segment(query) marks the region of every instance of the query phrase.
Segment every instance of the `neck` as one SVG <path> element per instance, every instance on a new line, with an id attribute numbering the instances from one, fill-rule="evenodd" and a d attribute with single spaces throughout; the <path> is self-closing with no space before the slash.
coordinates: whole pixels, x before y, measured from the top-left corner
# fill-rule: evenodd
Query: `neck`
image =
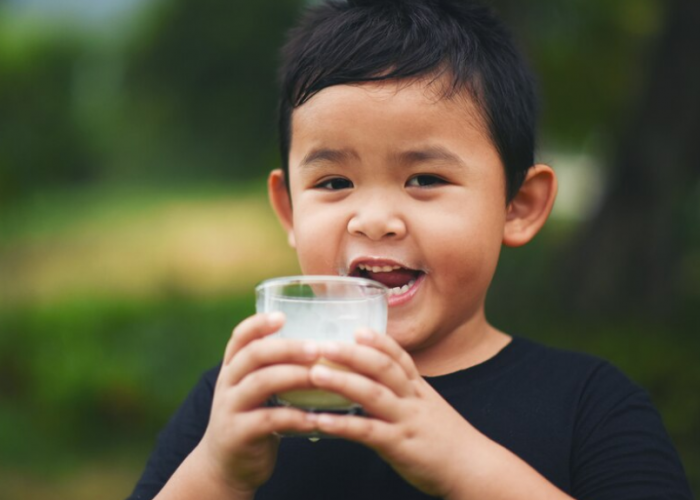
<path id="1" fill-rule="evenodd" d="M 448 334 L 439 337 L 437 341 L 432 344 L 410 352 L 416 366 L 422 376 L 435 376 L 448 374 L 480 364 L 493 357 L 500 351 L 512 340 L 510 336 L 500 331 L 489 324 L 482 310 L 481 314 L 477 315 Z"/>

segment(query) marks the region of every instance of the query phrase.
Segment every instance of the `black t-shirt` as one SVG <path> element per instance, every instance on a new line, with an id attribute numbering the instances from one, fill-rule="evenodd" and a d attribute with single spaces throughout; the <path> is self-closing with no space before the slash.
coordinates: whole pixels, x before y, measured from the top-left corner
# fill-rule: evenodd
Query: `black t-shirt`
<path id="1" fill-rule="evenodd" d="M 611 365 L 592 356 L 553 349 L 517 337 L 498 354 L 480 365 L 446 375 L 425 378 L 459 413 L 484 434 L 514 452 L 555 485 L 577 499 L 616 500 L 647 499 L 692 499 L 691 493 L 681 464 L 660 419 L 647 394 Z M 410 500 L 430 498 L 409 485 L 372 451 L 359 444 L 339 439 L 322 439 L 316 442 L 294 437 L 282 439 L 275 469 L 272 478 L 257 491 L 257 500 L 335 500 L 354 499 Z M 158 442 L 132 495 L 131 500 L 152 499 L 202 437 L 208 421 L 218 367 L 207 371 L 158 437 Z"/>

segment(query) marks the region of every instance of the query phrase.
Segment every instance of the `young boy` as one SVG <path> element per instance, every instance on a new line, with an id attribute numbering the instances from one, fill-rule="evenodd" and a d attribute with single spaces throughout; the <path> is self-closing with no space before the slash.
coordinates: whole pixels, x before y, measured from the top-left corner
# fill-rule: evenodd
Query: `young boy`
<path id="1" fill-rule="evenodd" d="M 681 464 L 646 393 L 605 362 L 587 356 L 550 349 L 496 330 L 485 318 L 484 303 L 502 245 L 519 246 L 529 241 L 545 223 L 556 195 L 556 176 L 548 166 L 534 164 L 534 99 L 531 78 L 504 29 L 486 8 L 461 0 L 332 1 L 310 8 L 291 36 L 283 52 L 280 130 L 283 168 L 269 175 L 269 196 L 305 274 L 366 276 L 392 288 L 387 336 L 360 330 L 356 344 L 317 344 L 265 338 L 280 328 L 284 319 L 275 314 L 253 316 L 235 327 L 221 366 L 207 373 L 166 427 L 131 499 L 419 499 L 423 498 L 584 499 L 691 498 Z M 291 408 L 269 408 L 264 402 L 276 392 L 314 387 L 334 391 L 363 405 L 367 416 L 314 415 Z M 314 430 L 343 439 L 278 438 L 278 433 Z M 350 369 L 342 372 L 314 363 L 322 357 Z"/>

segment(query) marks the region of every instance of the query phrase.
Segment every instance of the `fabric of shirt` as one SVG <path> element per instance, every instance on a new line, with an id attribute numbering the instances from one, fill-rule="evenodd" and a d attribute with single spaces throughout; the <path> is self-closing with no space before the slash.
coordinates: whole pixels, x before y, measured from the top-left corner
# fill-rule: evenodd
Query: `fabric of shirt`
<path id="1" fill-rule="evenodd" d="M 680 460 L 647 393 L 610 364 L 593 356 L 550 348 L 516 336 L 504 349 L 486 362 L 458 372 L 426 379 L 460 414 L 482 433 L 515 453 L 556 486 L 576 499 L 615 500 L 669 499 L 688 500 L 692 497 Z M 337 500 L 354 499 L 409 500 L 431 498 L 409 485 L 373 451 L 359 444 L 341 439 L 325 438 L 315 442 L 299 437 L 283 437 L 273 475 L 257 492 L 256 500 Z M 202 437 L 207 425 L 218 370 L 217 366 L 205 374 L 160 434 L 156 446 L 130 500 L 152 499 Z"/>

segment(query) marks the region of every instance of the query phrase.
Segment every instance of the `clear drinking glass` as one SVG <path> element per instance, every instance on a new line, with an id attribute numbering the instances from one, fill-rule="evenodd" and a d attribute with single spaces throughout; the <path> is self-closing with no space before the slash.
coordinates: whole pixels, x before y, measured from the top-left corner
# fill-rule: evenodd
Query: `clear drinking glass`
<path id="1" fill-rule="evenodd" d="M 256 311 L 264 313 L 280 311 L 285 314 L 286 320 L 282 329 L 273 335 L 283 338 L 311 340 L 319 341 L 354 342 L 354 333 L 361 328 L 369 328 L 380 334 L 386 333 L 387 315 L 387 287 L 377 282 L 363 278 L 326 276 L 293 276 L 267 280 L 256 286 Z M 289 391 L 276 395 L 271 403 L 275 405 L 292 406 L 309 411 L 319 411 L 345 414 L 361 412 L 360 406 L 337 394 L 317 389 Z M 343 369 L 327 361 L 321 362 L 337 369 Z"/>

